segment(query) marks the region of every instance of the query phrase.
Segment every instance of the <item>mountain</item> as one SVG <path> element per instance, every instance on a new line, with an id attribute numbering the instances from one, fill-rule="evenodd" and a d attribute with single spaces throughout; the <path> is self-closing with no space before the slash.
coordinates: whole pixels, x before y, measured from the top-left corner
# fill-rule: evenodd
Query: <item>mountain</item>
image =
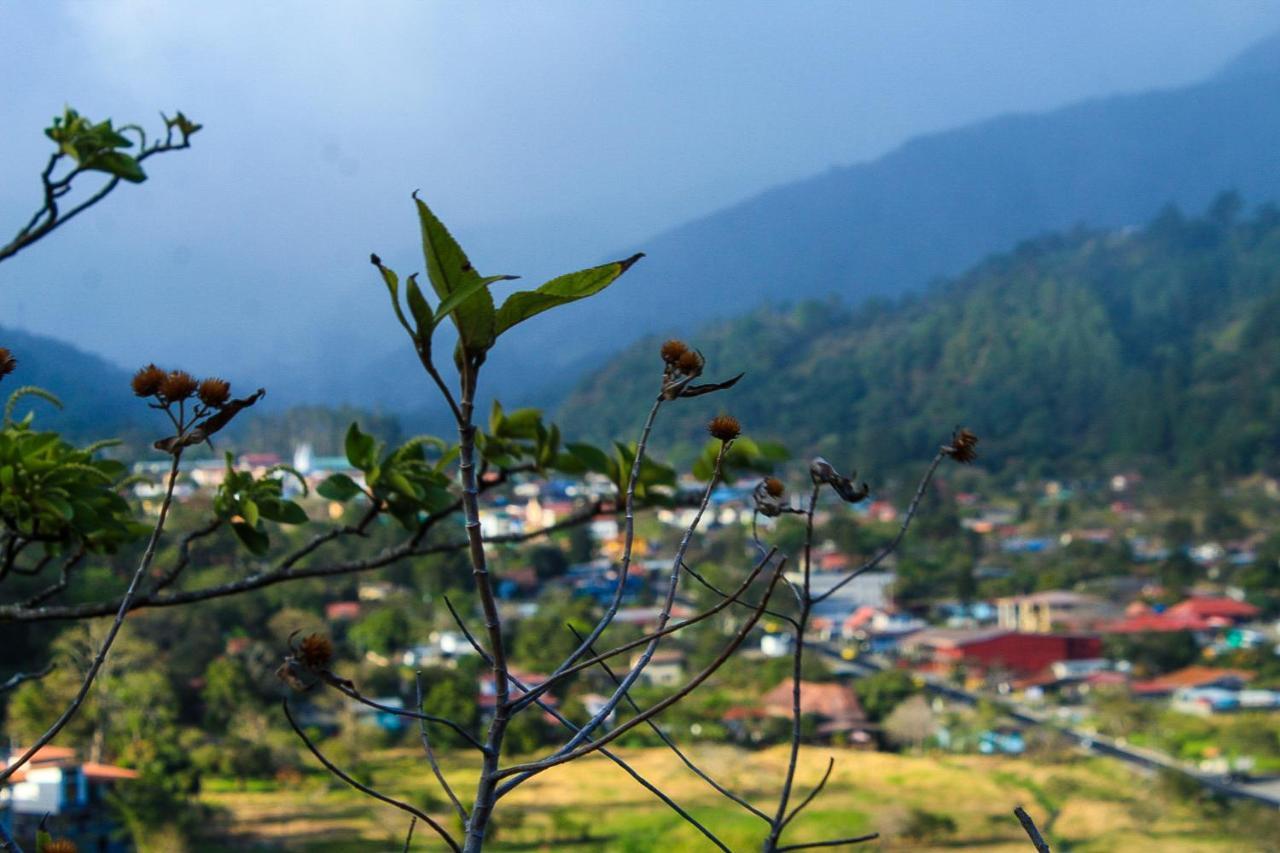
<path id="1" fill-rule="evenodd" d="M 92 441 L 108 437 L 134 436 L 143 409 L 130 390 L 131 374 L 118 366 L 64 342 L 48 337 L 0 327 L 0 345 L 9 349 L 18 361 L 18 369 L 0 384 L 0 398 L 5 400 L 20 386 L 37 386 L 55 394 L 66 406 L 61 411 L 34 397 L 19 405 L 19 416 L 30 410 L 35 410 L 37 427 L 61 430 L 77 440 Z"/>
<path id="2" fill-rule="evenodd" d="M 1229 474 L 1280 470 L 1280 231 L 1280 209 L 1270 205 L 1241 222 L 1239 196 L 1224 193 L 1202 218 L 1187 219 L 1170 208 L 1143 229 L 1079 229 L 1030 241 L 922 294 L 850 308 L 831 301 L 761 309 L 734 320 L 707 326 L 688 340 L 706 354 L 709 379 L 748 371 L 738 386 L 715 397 L 678 401 L 663 411 L 657 442 L 681 452 L 704 442 L 706 418 L 723 409 L 740 417 L 747 435 L 780 440 L 799 452 L 815 451 L 879 477 L 928 456 L 958 423 L 980 434 L 984 465 L 1027 473 L 1097 471 L 1098 463 L 1133 464 L 1166 471 Z M 558 417 L 567 434 L 601 438 L 633 435 L 656 390 L 660 373 L 659 338 L 635 345 L 577 386 Z"/>
<path id="3" fill-rule="evenodd" d="M 1168 204 L 1199 211 L 1221 190 L 1234 187 L 1250 203 L 1280 199 L 1280 39 L 1279 35 L 1245 52 L 1211 79 L 1190 87 L 1092 100 L 1042 114 L 1007 116 L 912 140 L 876 161 L 839 168 L 774 189 L 616 252 L 618 258 L 642 249 L 648 256 L 607 292 L 582 304 L 549 314 L 511 345 L 502 366 L 523 385 L 572 382 L 581 363 L 599 362 L 621 345 L 649 333 L 686 332 L 711 319 L 732 316 L 772 302 L 838 296 L 852 305 L 871 297 L 917 292 L 935 278 L 955 275 L 990 254 L 1046 232 L 1068 229 L 1081 222 L 1104 229 L 1146 222 Z"/>

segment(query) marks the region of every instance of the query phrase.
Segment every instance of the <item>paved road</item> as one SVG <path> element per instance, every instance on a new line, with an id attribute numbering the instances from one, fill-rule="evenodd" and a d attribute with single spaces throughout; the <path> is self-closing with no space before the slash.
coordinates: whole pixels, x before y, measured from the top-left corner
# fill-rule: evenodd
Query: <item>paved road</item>
<path id="1" fill-rule="evenodd" d="M 1108 737 L 1056 724 L 1044 715 L 1003 698 L 976 694 L 926 676 L 925 685 L 929 692 L 966 704 L 973 705 L 984 699 L 997 705 L 1010 717 L 1026 724 L 1051 727 L 1089 752 L 1109 756 L 1145 770 L 1174 769 L 1194 778 L 1204 786 L 1226 796 L 1250 800 L 1280 809 L 1280 779 L 1243 783 L 1231 783 L 1220 777 L 1203 774 L 1197 769 L 1163 753 L 1120 744 Z M 820 644 L 814 648 L 834 661 L 834 669 L 838 674 L 864 675 L 879 671 L 884 667 L 866 659 L 847 661 L 830 645 Z"/>

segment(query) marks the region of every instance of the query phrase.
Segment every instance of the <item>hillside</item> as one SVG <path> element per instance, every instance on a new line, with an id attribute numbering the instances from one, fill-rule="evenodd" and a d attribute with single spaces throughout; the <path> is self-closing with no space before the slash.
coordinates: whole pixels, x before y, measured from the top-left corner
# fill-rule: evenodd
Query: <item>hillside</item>
<path id="1" fill-rule="evenodd" d="M 52 338 L 0 327 L 0 345 L 10 349 L 18 360 L 18 370 L 0 385 L 0 397 L 6 400 L 13 391 L 22 385 L 34 385 L 52 391 L 66 406 L 61 412 L 41 401 L 31 401 L 18 411 L 22 413 L 30 409 L 37 411 L 37 425 L 65 431 L 76 439 L 88 441 L 131 434 L 144 410 L 130 392 L 130 373 L 104 359 Z"/>
<path id="2" fill-rule="evenodd" d="M 1224 194 L 1203 218 L 1188 220 L 1170 209 L 1142 230 L 1082 230 L 1031 241 L 921 295 L 849 308 L 834 302 L 801 302 L 793 307 L 764 309 L 705 328 L 688 339 L 707 355 L 710 375 L 749 371 L 742 383 L 709 403 L 697 399 L 670 406 L 658 436 L 665 441 L 702 441 L 702 426 L 715 406 L 739 415 L 749 435 L 781 439 L 797 450 L 815 450 L 879 474 L 928 455 L 954 424 L 963 423 L 982 435 L 985 462 L 1026 471 L 1082 470 L 1102 460 L 1153 465 L 1174 464 L 1184 471 L 1234 473 L 1280 465 L 1280 210 L 1267 206 L 1249 221 L 1238 221 L 1239 198 Z M 652 396 L 658 377 L 657 338 L 633 346 L 578 386 L 561 409 L 561 420 L 569 432 L 600 438 L 633 433 Z"/>
<path id="3" fill-rule="evenodd" d="M 686 332 L 710 320 L 736 315 L 768 303 L 837 296 L 852 305 L 872 297 L 917 292 L 937 277 L 952 276 L 1017 242 L 1084 223 L 1102 229 L 1145 223 L 1171 202 L 1187 210 L 1201 210 L 1224 188 L 1235 188 L 1249 204 L 1280 200 L 1280 40 L 1273 38 L 1244 53 L 1214 78 L 1194 86 L 1089 101 L 1042 114 L 1012 115 L 912 140 L 878 160 L 839 168 L 773 189 L 637 244 L 648 255 L 620 284 L 590 303 L 552 316 L 524 341 L 529 362 L 547 339 L 558 341 L 555 352 L 534 361 L 543 377 L 548 365 L 575 377 L 584 352 L 606 353 L 644 333 Z"/>

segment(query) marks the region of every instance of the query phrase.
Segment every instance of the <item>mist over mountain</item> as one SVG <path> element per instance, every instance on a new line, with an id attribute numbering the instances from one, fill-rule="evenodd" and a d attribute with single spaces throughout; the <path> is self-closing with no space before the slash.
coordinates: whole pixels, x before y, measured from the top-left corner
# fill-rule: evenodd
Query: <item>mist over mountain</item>
<path id="1" fill-rule="evenodd" d="M 554 405 L 577 379 L 627 344 L 645 334 L 687 332 L 710 320 L 738 315 L 769 303 L 833 296 L 852 306 L 872 297 L 918 292 L 936 278 L 957 274 L 983 258 L 1034 236 L 1078 225 L 1109 229 L 1147 221 L 1168 204 L 1199 211 L 1221 190 L 1235 188 L 1247 205 L 1280 198 L 1280 35 L 1244 52 L 1209 80 L 1182 88 L 1092 100 L 1041 114 L 1012 115 L 914 139 L 876 161 L 838 168 L 778 187 L 600 258 L 581 259 L 583 265 L 644 250 L 648 256 L 613 287 L 591 300 L 568 306 L 513 331 L 491 357 L 481 391 L 514 404 Z M 333 343 L 371 326 L 370 312 L 388 313 L 371 274 L 343 318 L 290 348 L 291 358 L 254 367 L 252 383 L 269 385 L 275 401 L 347 403 L 412 413 L 416 429 L 448 427 L 408 343 L 385 317 L 387 333 L 334 355 Z M 484 272 L 523 272 L 495 267 L 478 257 Z"/>
<path id="2" fill-rule="evenodd" d="M 956 274 L 985 257 L 1033 236 L 1082 224 L 1105 228 L 1144 223 L 1169 204 L 1200 211 L 1223 189 L 1235 189 L 1248 204 L 1280 199 L 1280 35 L 1247 50 L 1211 79 L 1183 88 L 1092 100 L 1042 114 L 1010 115 L 915 139 L 876 161 L 835 169 L 776 188 L 613 253 L 620 258 L 642 249 L 648 256 L 604 294 L 545 316 L 510 338 L 494 357 L 488 381 L 490 390 L 515 401 L 551 404 L 587 365 L 598 364 L 621 345 L 649 332 L 686 332 L 711 319 L 733 316 L 772 301 L 836 296 L 853 306 L 868 298 L 918 291 L 937 278 Z M 351 376 L 352 389 L 403 388 L 418 368 L 407 349 Z"/>

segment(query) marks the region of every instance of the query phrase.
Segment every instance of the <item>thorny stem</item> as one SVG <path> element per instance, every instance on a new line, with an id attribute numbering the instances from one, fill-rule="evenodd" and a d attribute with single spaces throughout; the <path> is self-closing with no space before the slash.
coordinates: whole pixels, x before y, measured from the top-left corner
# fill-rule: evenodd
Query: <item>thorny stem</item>
<path id="1" fill-rule="evenodd" d="M 16 760 L 0 771 L 1 786 L 40 749 L 49 743 L 67 724 L 82 705 L 118 634 L 130 609 L 133 597 L 139 588 L 142 579 L 149 570 L 172 503 L 173 494 L 179 471 L 181 447 L 174 451 L 165 494 L 156 524 L 139 565 L 133 576 L 106 637 L 91 664 L 76 695 L 57 720 Z"/>

